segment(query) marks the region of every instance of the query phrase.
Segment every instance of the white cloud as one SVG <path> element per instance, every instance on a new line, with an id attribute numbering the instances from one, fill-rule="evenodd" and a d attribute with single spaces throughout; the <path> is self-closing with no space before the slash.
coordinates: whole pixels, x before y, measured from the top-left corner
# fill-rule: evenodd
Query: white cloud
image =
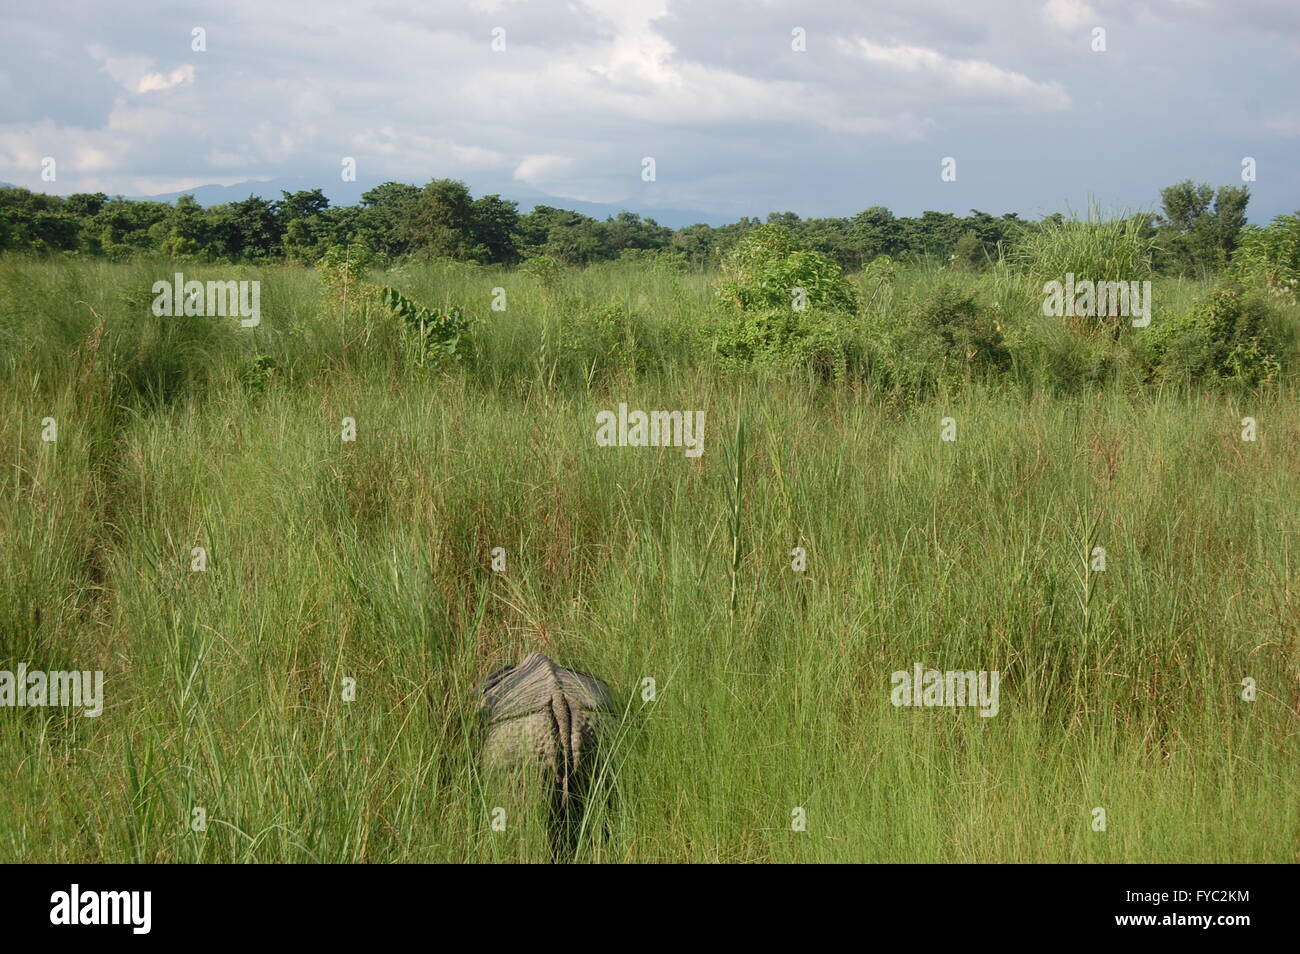
<path id="1" fill-rule="evenodd" d="M 436 136 L 403 126 L 388 124 L 378 127 L 365 127 L 351 135 L 351 151 L 365 169 L 377 159 L 382 161 L 385 176 L 403 176 L 418 179 L 434 176 L 468 176 L 472 173 L 507 168 L 510 162 L 507 156 L 498 150 L 461 142 L 442 136 Z"/>
<path id="2" fill-rule="evenodd" d="M 194 66 L 186 64 L 165 75 L 161 73 L 148 73 L 141 77 L 136 84 L 136 92 L 141 93 L 160 91 L 184 84 L 193 82 L 195 75 Z"/>
<path id="3" fill-rule="evenodd" d="M 910 74 L 934 83 L 942 88 L 945 95 L 960 99 L 989 99 L 1043 109 L 1058 110 L 1070 107 L 1070 98 L 1062 86 L 1055 82 L 1038 82 L 1021 73 L 1001 68 L 985 60 L 953 58 L 933 49 L 912 45 L 881 45 L 860 37 L 849 44 L 864 60 L 898 74 Z"/>
<path id="4" fill-rule="evenodd" d="M 1058 30 L 1076 30 L 1086 27 L 1099 25 L 1098 15 L 1084 0 L 1048 0 L 1043 9 L 1043 17 L 1048 24 Z"/>
<path id="5" fill-rule="evenodd" d="M 152 70 L 152 59 L 138 55 L 115 56 L 106 46 L 97 43 L 88 45 L 87 49 L 91 56 L 101 64 L 101 69 L 126 90 L 139 94 L 162 91 L 194 82 L 195 70 L 193 64 L 184 64 L 165 73 Z"/>
<path id="6" fill-rule="evenodd" d="M 908 208 L 1053 210 L 1074 186 L 1133 204 L 1148 201 L 1159 181 L 1218 174 L 1206 156 L 1248 154 L 1261 134 L 1277 146 L 1270 168 L 1294 167 L 1299 145 L 1292 101 L 1300 9 L 1281 0 L 1033 0 L 989 0 L 953 7 L 949 1 L 765 0 L 738 10 L 722 0 L 478 0 L 426 10 L 394 0 L 357 4 L 347 0 L 225 0 L 209 12 L 207 53 L 190 52 L 187 32 L 143 14 L 144 0 L 120 0 L 116 5 L 84 4 L 75 16 L 55 18 L 15 11 L 0 38 L 0 180 L 65 192 L 88 187 L 139 195 L 141 185 L 294 177 L 345 193 L 337 174 L 342 156 L 357 159 L 358 187 L 389 178 L 418 184 L 442 175 L 526 201 L 545 195 L 663 208 L 726 209 L 729 216 L 787 208 L 818 215 L 880 204 Z M 1260 183 L 1253 210 L 1268 202 L 1297 206 L 1295 176 Z M 927 170 L 943 154 L 971 157 L 960 184 L 943 185 Z M 1106 25 L 1116 52 L 1100 57 L 1088 52 L 1086 29 Z M 1086 163 L 1092 151 L 1062 148 L 1072 142 L 1104 143 L 1108 163 Z M 41 183 L 38 163 L 49 154 L 59 160 L 57 185 Z M 641 182 L 640 160 L 656 156 L 658 181 Z M 508 29 L 508 51 L 491 52 L 491 28 Z M 793 25 L 807 28 L 807 52 L 789 48 Z M 1107 103 L 1107 109 L 1070 109 L 1072 103 Z M 1210 57 L 1223 68 L 1198 70 Z"/>
<path id="7" fill-rule="evenodd" d="M 130 141 L 111 132 L 101 131 L 85 136 L 81 130 L 60 126 L 48 119 L 28 124 L 8 124 L 0 126 L 0 173 L 14 175 L 8 170 L 19 170 L 30 179 L 36 179 L 42 159 L 47 156 L 54 158 L 57 165 L 58 182 L 75 182 L 78 176 L 116 172 L 120 170 L 131 148 Z"/>
<path id="8" fill-rule="evenodd" d="M 542 187 L 555 181 L 572 170 L 574 166 L 573 158 L 552 154 L 528 155 L 519 162 L 512 175 L 515 179 L 537 187 Z"/>

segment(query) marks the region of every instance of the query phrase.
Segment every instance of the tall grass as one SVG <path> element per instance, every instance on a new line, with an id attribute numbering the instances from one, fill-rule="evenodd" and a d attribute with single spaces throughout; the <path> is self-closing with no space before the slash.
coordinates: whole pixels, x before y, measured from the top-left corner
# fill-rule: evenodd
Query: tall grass
<path id="1" fill-rule="evenodd" d="M 1012 248 L 1011 259 L 1033 279 L 1041 282 L 1053 280 L 1064 281 L 1067 274 L 1072 274 L 1079 280 L 1106 281 L 1134 281 L 1151 277 L 1155 242 L 1154 232 L 1149 228 L 1149 216 L 1140 214 L 1118 215 L 1104 218 L 1094 206 L 1086 218 L 1047 219 L 1025 232 Z"/>
<path id="2" fill-rule="evenodd" d="M 107 710 L 97 719 L 57 709 L 0 709 L 0 755 L 12 771 L 0 799 L 0 860 L 13 861 L 367 862 L 549 860 L 537 806 L 510 804 L 505 832 L 491 829 L 501 798 L 476 771 L 475 680 L 535 648 L 609 680 L 626 707 L 604 765 L 614 792 L 584 823 L 580 861 L 1297 861 L 1300 596 L 1296 581 L 1300 404 L 1290 386 L 1256 394 L 1099 388 L 1071 395 L 971 385 L 907 407 L 882 403 L 868 389 L 814 385 L 796 376 L 718 374 L 694 346 L 674 341 L 707 289 L 694 276 L 666 279 L 642 305 L 642 278 L 582 271 L 548 291 L 514 272 L 468 277 L 414 269 L 388 279 L 417 300 L 471 305 L 481 287 L 506 286 L 512 309 L 485 319 L 477 364 L 443 373 L 412 373 L 383 314 L 340 310 L 304 271 L 264 272 L 263 326 L 250 335 L 218 322 L 154 320 L 136 294 L 157 278 L 151 265 L 0 264 L 0 447 L 5 448 L 0 519 L 0 668 L 104 669 Z M 705 453 L 595 446 L 595 412 L 617 405 L 706 411 Z M 891 706 L 891 672 L 922 666 L 1002 672 L 1000 713 Z M 640 369 L 608 342 L 551 337 L 539 362 L 540 329 L 570 318 L 565 302 L 612 303 L 634 316 L 662 357 Z M 241 372 L 256 353 L 275 357 L 277 372 L 261 382 Z M 1106 548 L 1106 571 L 1079 570 L 1094 545 Z M 1259 421 L 1259 441 L 1240 440 L 1241 417 Z M 957 443 L 937 439 L 945 416 L 958 421 Z M 507 572 L 489 570 L 493 546 L 507 548 Z M 39 440 L 44 417 L 58 419 L 58 442 Z M 792 546 L 807 548 L 807 572 L 791 570 Z M 194 546 L 209 552 L 207 572 L 190 571 Z M 342 417 L 357 420 L 357 442 L 340 441 Z M 1092 831 L 1093 808 L 1106 809 L 1108 830 Z M 791 831 L 793 809 L 806 811 L 807 832 Z M 1242 700 L 1244 677 L 1260 687 L 1255 702 Z M 356 679 L 356 701 L 343 701 L 343 679 Z"/>

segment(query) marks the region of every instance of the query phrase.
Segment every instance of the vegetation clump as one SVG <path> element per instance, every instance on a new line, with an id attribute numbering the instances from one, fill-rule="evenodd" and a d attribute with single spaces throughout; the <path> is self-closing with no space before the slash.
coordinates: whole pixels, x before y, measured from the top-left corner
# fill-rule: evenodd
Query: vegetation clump
<path id="1" fill-rule="evenodd" d="M 857 291 L 838 266 L 821 253 L 802 248 L 785 226 L 764 224 L 744 237 L 724 260 L 718 294 L 723 309 L 716 325 L 715 351 L 728 362 L 742 364 L 756 363 L 790 367 L 810 366 L 823 376 L 841 376 L 849 365 L 853 321 L 859 304 Z"/>
<path id="2" fill-rule="evenodd" d="M 1251 387 L 1274 382 L 1281 370 L 1281 356 L 1267 325 L 1268 309 L 1259 295 L 1248 293 L 1236 282 L 1225 282 L 1188 310 L 1152 327 L 1141 350 L 1152 378 L 1162 382 L 1227 382 Z"/>
<path id="3" fill-rule="evenodd" d="M 431 308 L 414 302 L 389 285 L 380 289 L 380 301 L 403 322 L 403 341 L 410 356 L 420 366 L 463 360 L 469 352 L 470 320 L 457 307 Z"/>

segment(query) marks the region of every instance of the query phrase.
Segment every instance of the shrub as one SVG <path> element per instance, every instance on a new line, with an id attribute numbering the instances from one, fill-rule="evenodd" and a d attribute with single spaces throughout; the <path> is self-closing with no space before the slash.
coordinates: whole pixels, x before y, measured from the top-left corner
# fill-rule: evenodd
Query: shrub
<path id="1" fill-rule="evenodd" d="M 606 372 L 614 368 L 638 370 L 639 331 L 642 322 L 621 301 L 611 300 L 594 307 L 575 306 L 563 308 L 559 328 L 560 351 L 582 368 L 594 367 L 597 371 Z"/>
<path id="2" fill-rule="evenodd" d="M 275 378 L 278 372 L 278 365 L 274 358 L 268 355 L 259 353 L 244 363 L 241 367 L 239 373 L 240 380 L 249 390 L 260 393 L 266 390 Z"/>
<path id="3" fill-rule="evenodd" d="M 726 256 L 722 264 L 723 280 L 719 287 L 719 296 L 730 305 L 743 309 L 792 309 L 796 289 L 800 289 L 808 307 L 854 312 L 858 303 L 854 287 L 844 276 L 839 266 L 821 253 L 800 248 L 787 228 L 779 225 L 763 225 L 748 233 Z"/>
<path id="4" fill-rule="evenodd" d="M 864 267 L 858 278 L 858 285 L 864 300 L 864 307 L 869 310 L 875 307 L 884 306 L 891 300 L 896 273 L 896 264 L 893 258 L 887 255 L 881 255 L 874 259 Z"/>
<path id="5" fill-rule="evenodd" d="M 1260 298 L 1247 295 L 1237 283 L 1229 282 L 1215 289 L 1208 297 L 1173 319 L 1153 326 L 1143 338 L 1140 353 L 1151 377 L 1159 381 L 1180 380 L 1188 382 L 1208 379 L 1253 386 L 1273 381 L 1280 371 L 1280 359 L 1274 342 L 1264 326 L 1268 310 Z"/>
<path id="6" fill-rule="evenodd" d="M 1300 212 L 1290 215 L 1279 215 L 1265 228 L 1246 226 L 1241 230 L 1232 261 L 1234 273 L 1242 279 L 1262 286 L 1274 294 L 1294 300 L 1300 297 Z"/>
<path id="7" fill-rule="evenodd" d="M 930 392 L 941 382 L 954 383 L 994 376 L 1010 366 L 1010 353 L 995 314 L 978 300 L 974 292 L 947 280 L 904 304 L 894 316 L 872 316 L 869 334 L 869 365 L 876 385 L 888 390 L 901 392 L 910 398 L 918 398 Z"/>
<path id="8" fill-rule="evenodd" d="M 841 311 L 813 308 L 798 312 L 788 306 L 759 310 L 729 309 L 719 317 L 714 334 L 715 353 L 727 364 L 737 365 L 752 364 L 786 368 L 810 367 L 824 380 L 841 377 L 849 369 L 853 340 L 852 316 Z"/>
<path id="9" fill-rule="evenodd" d="M 755 228 L 744 235 L 727 251 L 722 260 L 724 273 L 737 276 L 754 275 L 771 262 L 783 260 L 791 254 L 802 249 L 792 232 L 785 226 L 769 224 Z"/>
<path id="10" fill-rule="evenodd" d="M 954 245 L 949 261 L 952 267 L 973 270 L 982 268 L 988 264 L 988 258 L 978 237 L 974 232 L 968 230 L 962 234 Z"/>
<path id="11" fill-rule="evenodd" d="M 333 245 L 316 261 L 316 267 L 327 287 L 334 296 L 340 298 L 355 296 L 365 281 L 366 270 L 376 263 L 374 254 L 362 244 L 345 245 Z"/>
<path id="12" fill-rule="evenodd" d="M 433 309 L 418 304 L 402 295 L 391 287 L 385 286 L 380 293 L 382 303 L 403 321 L 403 343 L 413 361 L 419 365 L 459 360 L 465 357 L 468 351 L 470 323 L 457 307 Z"/>
<path id="13" fill-rule="evenodd" d="M 930 294 L 913 305 L 915 319 L 919 326 L 938 340 L 944 360 L 957 367 L 981 370 L 1004 370 L 1009 363 L 1010 357 L 1000 326 L 993 314 L 978 302 L 973 291 L 963 289 L 954 284 L 945 283 L 938 286 Z"/>
<path id="14" fill-rule="evenodd" d="M 1023 377 L 1035 386 L 1053 394 L 1069 394 L 1101 386 L 1118 379 L 1131 368 L 1128 352 L 1112 338 L 1079 334 L 1062 325 L 1041 323 L 1034 326 L 1026 327 L 1009 346 Z"/>
<path id="15" fill-rule="evenodd" d="M 680 250 L 625 248 L 620 251 L 618 262 L 623 264 L 647 265 L 654 273 L 671 274 L 678 274 L 688 270 L 689 264 L 686 254 Z"/>
<path id="16" fill-rule="evenodd" d="M 559 261 L 548 255 L 537 255 L 524 261 L 518 270 L 533 278 L 544 288 L 551 288 L 558 277 L 561 267 Z"/>
<path id="17" fill-rule="evenodd" d="M 840 376 L 847 367 L 858 298 L 856 290 L 835 263 L 820 253 L 800 248 L 787 228 L 779 225 L 763 225 L 746 234 L 726 255 L 718 295 L 723 305 L 714 332 L 715 352 L 727 363 L 757 363 L 790 367 L 811 365 L 824 378 Z"/>

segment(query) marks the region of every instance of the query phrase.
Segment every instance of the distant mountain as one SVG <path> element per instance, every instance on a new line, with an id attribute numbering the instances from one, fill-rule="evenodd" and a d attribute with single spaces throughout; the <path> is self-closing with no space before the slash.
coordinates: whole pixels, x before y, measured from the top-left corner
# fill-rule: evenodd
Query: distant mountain
<path id="1" fill-rule="evenodd" d="M 263 181 L 250 180 L 227 186 L 213 184 L 198 186 L 191 189 L 158 194 L 125 196 L 129 199 L 168 202 L 174 202 L 183 195 L 192 195 L 200 205 L 207 206 L 242 201 L 251 195 L 269 200 L 281 199 L 281 192 L 292 192 L 320 188 L 320 183 L 304 178 L 285 178 Z M 353 183 L 339 183 L 340 188 L 329 188 L 323 189 L 333 205 L 353 205 L 359 203 L 361 194 L 372 186 Z"/>

